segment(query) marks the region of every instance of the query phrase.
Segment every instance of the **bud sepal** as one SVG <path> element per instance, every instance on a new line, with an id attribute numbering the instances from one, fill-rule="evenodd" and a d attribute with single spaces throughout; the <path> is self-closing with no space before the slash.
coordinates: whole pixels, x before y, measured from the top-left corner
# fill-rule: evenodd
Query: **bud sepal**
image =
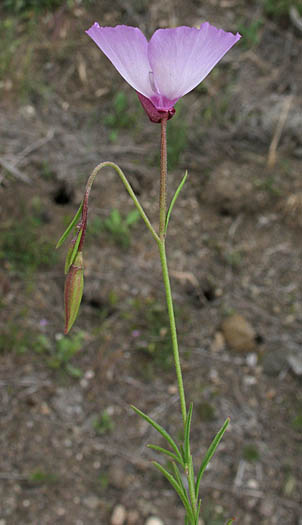
<path id="1" fill-rule="evenodd" d="M 77 253 L 73 263 L 71 265 L 68 272 L 65 283 L 64 295 L 65 315 L 65 324 L 64 333 L 65 335 L 69 332 L 73 325 L 77 317 L 83 293 L 84 281 L 84 271 L 82 251 L 77 252 Z"/>

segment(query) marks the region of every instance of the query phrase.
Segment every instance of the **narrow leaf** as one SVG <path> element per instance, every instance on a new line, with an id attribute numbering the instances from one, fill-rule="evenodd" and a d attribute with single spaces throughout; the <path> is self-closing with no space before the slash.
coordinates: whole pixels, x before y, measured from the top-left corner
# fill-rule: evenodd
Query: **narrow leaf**
<path id="1" fill-rule="evenodd" d="M 185 174 L 176 191 L 171 202 L 167 213 L 165 227 L 165 234 L 167 231 L 168 225 L 171 213 L 178 196 L 183 186 L 186 181 L 188 174 L 187 169 L 185 173 Z"/>
<path id="2" fill-rule="evenodd" d="M 173 459 L 173 460 L 178 462 L 182 464 L 180 465 L 183 465 L 178 456 L 172 452 L 159 446 L 151 444 L 148 444 L 147 447 L 154 450 L 162 453 L 168 456 Z"/>
<path id="3" fill-rule="evenodd" d="M 193 455 L 189 454 L 188 463 L 188 476 L 189 492 L 191 501 L 191 505 L 194 510 L 194 513 L 196 513 L 196 506 L 195 485 L 195 480 L 193 463 L 192 456 Z"/>
<path id="4" fill-rule="evenodd" d="M 83 205 L 83 201 L 71 222 L 57 243 L 56 248 L 59 248 L 63 243 L 73 228 L 77 223 L 79 218 L 82 211 Z"/>
<path id="5" fill-rule="evenodd" d="M 186 423 L 184 433 L 184 446 L 185 462 L 187 463 L 189 462 L 190 452 L 190 430 L 192 417 L 193 403 L 191 403 L 189 409 L 186 420 Z"/>
<path id="6" fill-rule="evenodd" d="M 228 520 L 229 521 L 225 524 L 228 525 L 232 525 L 232 524 L 235 520 L 235 518 L 230 518 L 232 519 Z"/>
<path id="7" fill-rule="evenodd" d="M 178 448 L 174 440 L 173 439 L 163 427 L 157 423 L 151 418 L 138 409 L 132 405 L 131 404 L 131 408 L 151 425 L 166 439 L 175 452 L 181 463 L 182 463 L 182 457 Z"/>
<path id="8" fill-rule="evenodd" d="M 127 215 L 125 223 L 129 226 L 133 224 L 138 221 L 138 220 L 140 216 L 139 212 L 136 209 L 132 211 Z"/>
<path id="9" fill-rule="evenodd" d="M 188 500 L 187 494 L 184 494 L 181 488 L 178 483 L 175 479 L 163 466 L 158 463 L 154 461 L 153 460 L 153 465 L 163 474 L 170 483 L 179 496 L 184 506 L 186 511 L 192 522 L 193 522 L 194 518 L 190 504 Z"/>
<path id="10" fill-rule="evenodd" d="M 67 274 L 70 268 L 74 262 L 78 253 L 78 250 L 81 239 L 84 230 L 80 230 L 77 235 L 76 240 L 74 243 L 72 243 L 67 253 L 66 259 L 65 262 L 65 274 Z"/>
<path id="11" fill-rule="evenodd" d="M 201 506 L 201 499 L 199 499 L 197 511 L 196 523 L 198 523 L 199 519 L 200 510 Z"/>
<path id="12" fill-rule="evenodd" d="M 216 449 L 224 434 L 230 421 L 230 418 L 227 418 L 224 424 L 214 438 L 204 458 L 199 471 L 198 473 L 195 491 L 196 497 L 198 497 L 200 484 L 203 474 L 207 466 L 214 454 Z"/>
<path id="13" fill-rule="evenodd" d="M 187 496 L 187 493 L 182 480 L 181 475 L 177 466 L 175 463 L 175 462 L 172 463 L 174 471 L 174 472 L 176 479 L 184 494 L 185 495 Z"/>

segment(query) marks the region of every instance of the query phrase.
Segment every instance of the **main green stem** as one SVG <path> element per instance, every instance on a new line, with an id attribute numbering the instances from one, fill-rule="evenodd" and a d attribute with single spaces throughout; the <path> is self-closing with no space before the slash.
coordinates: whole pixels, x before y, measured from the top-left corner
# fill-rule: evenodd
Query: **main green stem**
<path id="1" fill-rule="evenodd" d="M 161 154 L 160 177 L 160 217 L 159 238 L 158 242 L 160 257 L 162 268 L 163 280 L 165 288 L 168 313 L 169 317 L 173 352 L 175 366 L 180 400 L 183 423 L 185 428 L 187 415 L 184 389 L 182 375 L 179 353 L 177 334 L 171 288 L 168 269 L 165 245 L 165 234 L 166 212 L 166 188 L 167 166 L 167 155 L 166 136 L 167 118 L 163 118 L 161 122 Z"/>

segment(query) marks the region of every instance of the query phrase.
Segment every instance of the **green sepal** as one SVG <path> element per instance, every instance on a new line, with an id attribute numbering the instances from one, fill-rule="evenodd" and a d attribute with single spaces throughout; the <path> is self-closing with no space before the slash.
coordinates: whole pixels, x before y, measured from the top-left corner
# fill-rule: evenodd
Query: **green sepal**
<path id="1" fill-rule="evenodd" d="M 207 451 L 200 468 L 197 477 L 196 486 L 195 490 L 196 498 L 198 497 L 200 484 L 203 474 L 207 466 L 214 454 L 216 449 L 224 434 L 230 421 L 230 418 L 227 418 L 225 422 L 214 438 L 208 450 Z"/>
<path id="2" fill-rule="evenodd" d="M 68 333 L 72 327 L 77 317 L 83 293 L 84 281 L 84 272 L 83 265 L 82 252 L 78 252 L 74 262 L 71 266 L 65 281 L 64 299 L 65 309 L 65 323 L 64 334 Z"/>
<path id="3" fill-rule="evenodd" d="M 187 494 L 183 492 L 182 488 L 178 483 L 171 473 L 168 472 L 163 466 L 158 463 L 154 461 L 153 460 L 153 465 L 160 471 L 169 482 L 172 486 L 179 496 L 192 523 L 194 523 L 194 516 L 188 499 Z"/>
<path id="4" fill-rule="evenodd" d="M 163 427 L 154 421 L 154 420 L 132 405 L 131 404 L 131 408 L 151 425 L 166 439 L 175 452 L 177 457 L 178 457 L 180 463 L 183 464 L 182 457 L 178 448 L 174 440 L 173 439 Z"/>
<path id="5" fill-rule="evenodd" d="M 185 463 L 189 463 L 190 451 L 190 433 L 191 423 L 192 417 L 193 403 L 191 403 L 188 411 L 184 433 L 184 457 Z"/>
<path id="6" fill-rule="evenodd" d="M 77 223 L 79 218 L 82 211 L 83 205 L 83 200 L 79 208 L 71 222 L 65 231 L 60 238 L 57 243 L 56 248 L 57 249 L 62 245 L 69 234 L 73 228 Z"/>
<path id="7" fill-rule="evenodd" d="M 149 444 L 148 443 L 147 447 L 158 452 L 160 452 L 168 456 L 173 459 L 173 460 L 179 462 L 183 467 L 183 464 L 178 456 L 172 452 L 157 445 Z"/>
<path id="8" fill-rule="evenodd" d="M 74 243 L 75 244 L 71 243 L 70 247 L 69 247 L 65 261 L 65 266 L 64 270 L 65 274 L 67 274 L 71 266 L 74 262 L 78 253 L 78 250 L 81 239 L 84 230 L 80 230 L 78 233 L 76 240 Z"/>
<path id="9" fill-rule="evenodd" d="M 166 218 L 165 227 L 165 234 L 167 231 L 168 225 L 171 213 L 178 196 L 182 188 L 186 181 L 188 175 L 188 171 L 186 170 L 185 174 L 178 187 L 176 190 L 169 207 Z"/>

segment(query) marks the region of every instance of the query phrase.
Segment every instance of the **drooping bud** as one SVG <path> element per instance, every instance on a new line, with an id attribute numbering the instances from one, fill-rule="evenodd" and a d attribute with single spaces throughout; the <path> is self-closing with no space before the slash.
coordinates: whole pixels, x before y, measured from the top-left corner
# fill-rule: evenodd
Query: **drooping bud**
<path id="1" fill-rule="evenodd" d="M 68 272 L 65 283 L 64 297 L 65 311 L 65 323 L 64 334 L 68 333 L 73 325 L 76 319 L 79 309 L 83 293 L 84 281 L 84 272 L 82 252 L 79 251 L 76 256 L 74 261 L 71 265 Z"/>

